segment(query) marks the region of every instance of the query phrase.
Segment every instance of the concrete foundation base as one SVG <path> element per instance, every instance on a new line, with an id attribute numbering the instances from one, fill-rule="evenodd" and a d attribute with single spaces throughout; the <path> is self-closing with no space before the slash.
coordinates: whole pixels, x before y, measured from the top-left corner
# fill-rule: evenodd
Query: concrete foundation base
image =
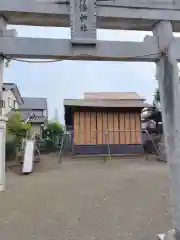
<path id="1" fill-rule="evenodd" d="M 5 190 L 5 186 L 4 185 L 0 185 L 0 192 L 6 191 Z"/>
<path id="2" fill-rule="evenodd" d="M 73 150 L 73 154 L 74 156 L 85 155 L 93 156 L 94 155 L 109 155 L 109 152 L 114 155 L 123 154 L 141 154 L 144 152 L 143 145 L 141 144 L 111 144 L 110 143 L 109 148 L 107 144 L 99 144 L 95 145 L 74 145 Z"/>
<path id="3" fill-rule="evenodd" d="M 177 235 L 175 229 L 173 229 L 164 234 L 159 234 L 157 235 L 158 239 L 159 240 L 179 240 L 179 238 L 175 235 Z"/>

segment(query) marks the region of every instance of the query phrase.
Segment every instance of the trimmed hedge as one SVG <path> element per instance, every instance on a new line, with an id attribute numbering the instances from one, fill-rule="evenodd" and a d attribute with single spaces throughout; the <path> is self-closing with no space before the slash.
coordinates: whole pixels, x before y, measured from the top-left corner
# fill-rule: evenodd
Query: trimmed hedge
<path id="1" fill-rule="evenodd" d="M 47 140 L 45 140 L 45 151 L 49 153 L 52 152 L 56 152 L 57 151 L 57 147 L 53 140 L 49 139 Z"/>
<path id="2" fill-rule="evenodd" d="M 45 140 L 40 140 L 36 141 L 36 143 L 40 152 L 43 153 L 47 153 L 56 152 L 58 149 L 57 144 L 56 146 L 56 142 L 55 144 L 54 141 L 50 139 L 43 139 Z"/>
<path id="3" fill-rule="evenodd" d="M 50 139 L 45 139 L 47 140 L 37 140 L 36 143 L 40 152 L 43 153 L 49 153 L 56 152 L 60 149 L 59 148 L 55 142 L 54 144 L 54 141 Z M 17 143 L 13 140 L 10 140 L 6 141 L 6 149 L 5 153 L 6 161 L 11 161 L 15 159 L 16 155 Z"/>

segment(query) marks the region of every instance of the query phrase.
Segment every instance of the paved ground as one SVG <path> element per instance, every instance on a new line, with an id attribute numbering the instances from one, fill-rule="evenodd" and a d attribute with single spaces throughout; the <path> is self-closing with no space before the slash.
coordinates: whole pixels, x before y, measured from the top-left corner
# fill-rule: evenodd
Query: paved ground
<path id="1" fill-rule="evenodd" d="M 161 232 L 168 230 L 171 226 L 171 220 L 167 211 L 168 207 L 168 196 L 167 165 L 155 162 L 137 159 L 129 159 L 115 160 L 110 162 L 94 161 L 68 161 L 58 165 L 54 157 L 46 156 L 33 174 L 26 176 L 21 176 L 11 172 L 7 173 L 7 191 L 0 194 L 0 239 L 5 240 L 112 240 L 124 240 L 155 239 L 155 234 Z M 154 235 L 154 239 L 149 237 Z"/>

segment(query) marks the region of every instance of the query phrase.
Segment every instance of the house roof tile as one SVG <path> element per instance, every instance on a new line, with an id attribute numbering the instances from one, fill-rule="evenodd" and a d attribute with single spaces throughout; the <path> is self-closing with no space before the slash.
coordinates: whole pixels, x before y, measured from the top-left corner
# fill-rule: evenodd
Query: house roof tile
<path id="1" fill-rule="evenodd" d="M 134 108 L 140 108 L 149 107 L 150 105 L 141 101 L 128 100 L 106 99 L 70 99 L 65 99 L 64 102 L 64 106 L 72 106 L 89 107 L 109 107 L 114 108 L 118 107 L 123 108 L 129 108 L 127 107 Z"/>
<path id="2" fill-rule="evenodd" d="M 14 83 L 3 83 L 3 88 L 6 90 L 11 90 L 13 93 L 16 99 L 19 104 L 23 104 L 23 98 L 22 98 L 17 85 Z"/>
<path id="3" fill-rule="evenodd" d="M 35 115 L 33 116 L 29 119 L 30 124 L 31 123 L 43 123 L 47 120 L 47 116 L 40 116 L 36 115 L 36 112 L 28 111 L 23 111 L 13 110 L 11 111 L 7 114 L 7 116 L 8 118 L 12 116 L 14 114 L 12 113 L 18 112 L 20 115 L 23 121 L 27 121 L 27 120 L 32 114 L 32 113 Z"/>
<path id="4" fill-rule="evenodd" d="M 145 100 L 145 99 L 141 97 L 135 92 L 85 92 L 84 95 L 84 99 L 103 99 L 114 100 L 112 99 L 117 100 Z"/>
<path id="5" fill-rule="evenodd" d="M 21 110 L 38 110 L 36 109 L 43 110 L 47 110 L 47 99 L 45 98 L 37 98 L 27 97 L 23 97 L 24 102 L 20 107 Z"/>

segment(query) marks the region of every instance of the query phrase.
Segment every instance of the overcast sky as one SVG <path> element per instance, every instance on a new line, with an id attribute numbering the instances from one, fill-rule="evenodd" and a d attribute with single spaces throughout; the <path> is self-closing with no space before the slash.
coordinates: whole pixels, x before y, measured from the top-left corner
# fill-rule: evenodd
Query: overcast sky
<path id="1" fill-rule="evenodd" d="M 9 67 L 5 69 L 4 82 L 13 82 L 17 84 L 22 95 L 28 97 L 44 97 L 48 99 L 49 115 L 50 119 L 54 117 L 55 108 L 58 108 L 60 121 L 63 122 L 64 111 L 63 106 L 63 99 L 70 98 L 77 98 L 82 97 L 84 92 L 91 91 L 134 91 L 143 97 L 145 97 L 150 104 L 152 101 L 152 94 L 157 85 L 157 81 L 154 79 L 155 73 L 155 64 L 151 63 L 135 63 L 113 62 L 94 62 L 72 61 L 63 61 L 58 63 L 42 64 L 29 64 L 16 62 L 12 62 Z M 15 28 L 18 32 L 18 36 L 25 37 L 25 36 L 32 37 L 59 38 L 70 38 L 70 33 L 69 29 L 61 28 L 51 28 L 15 26 L 9 26 L 9 28 Z M 120 31 L 116 31 L 98 30 L 98 39 L 103 40 L 142 41 L 145 35 L 150 34 L 146 32 Z"/>

